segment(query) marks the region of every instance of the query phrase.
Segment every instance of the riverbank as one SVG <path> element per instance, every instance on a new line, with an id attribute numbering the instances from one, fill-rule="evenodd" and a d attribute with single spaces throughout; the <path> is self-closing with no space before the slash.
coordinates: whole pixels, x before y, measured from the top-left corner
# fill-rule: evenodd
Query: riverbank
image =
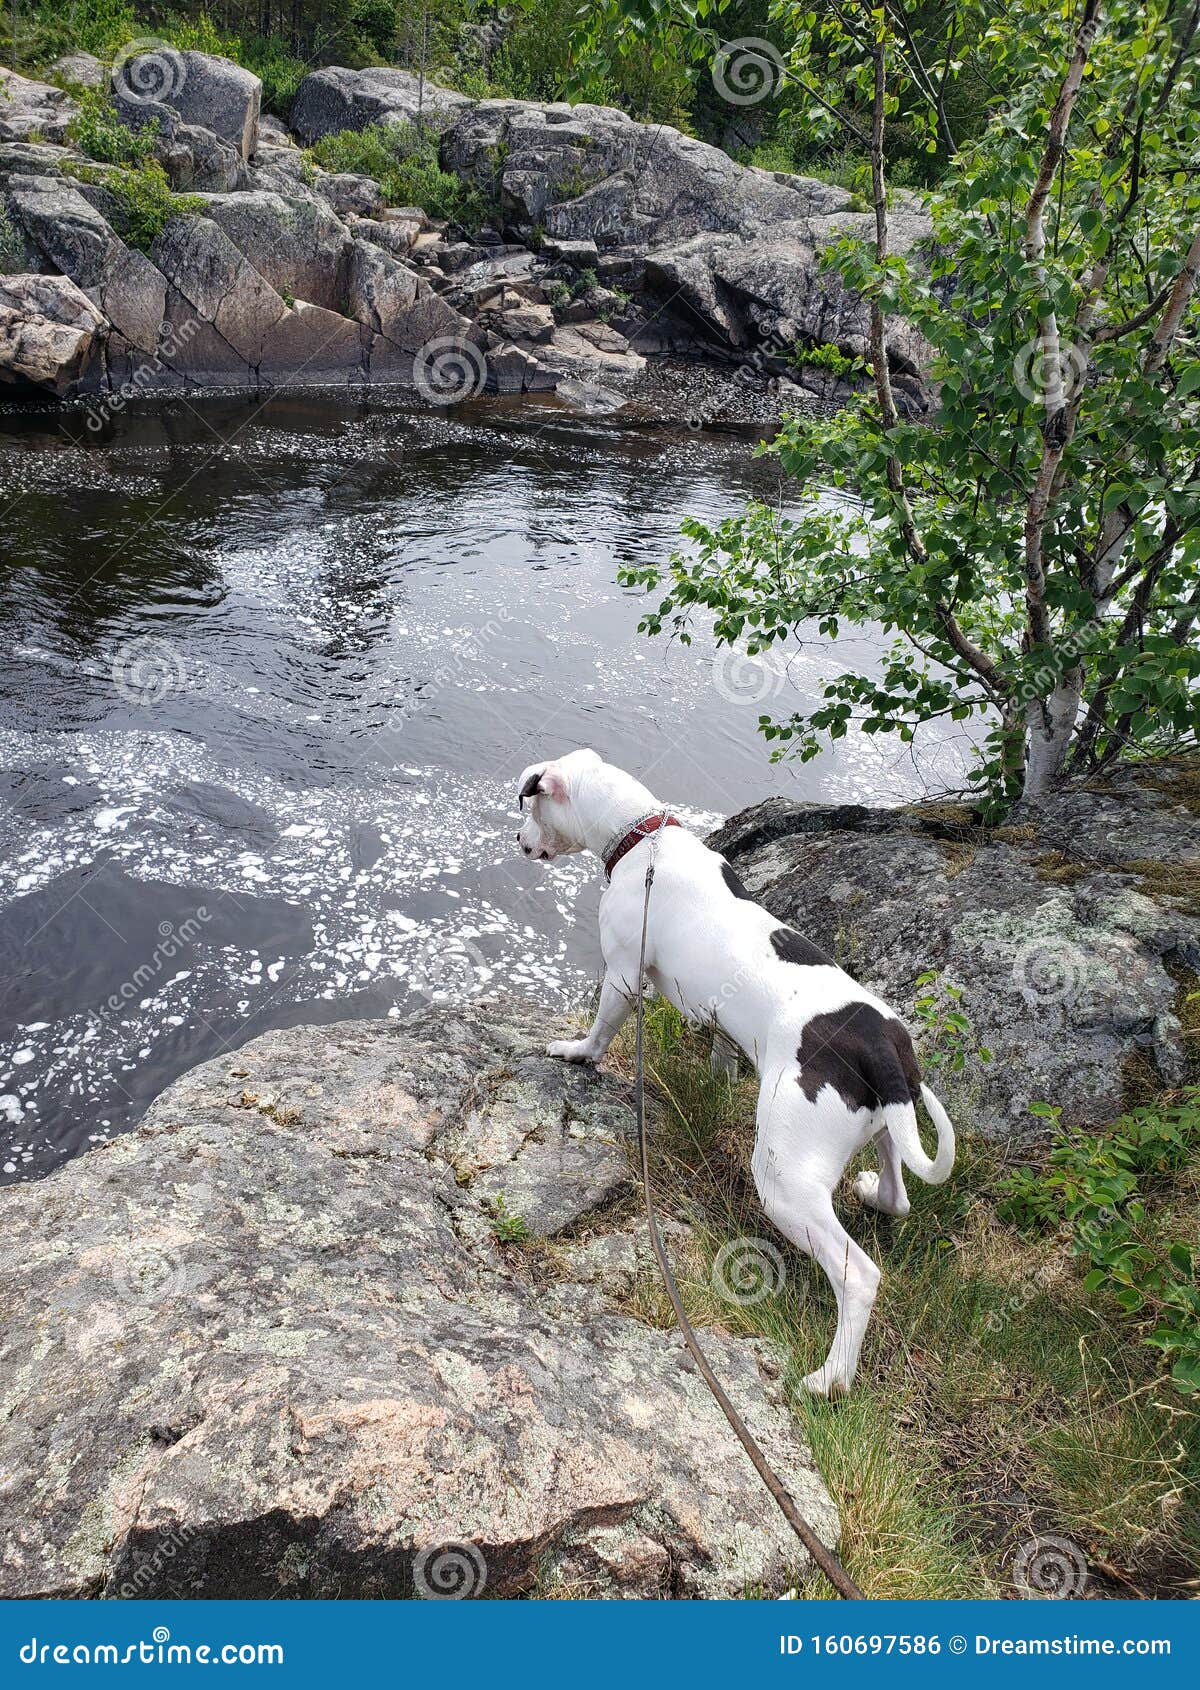
<path id="1" fill-rule="evenodd" d="M 0 193 L 4 279 L 0 295 L 0 379 L 14 391 L 95 396 L 99 407 L 170 389 L 411 386 L 440 406 L 487 392 L 558 392 L 569 405 L 602 413 L 645 398 L 647 365 L 669 357 L 708 369 L 711 393 L 683 414 L 696 422 L 774 420 L 781 406 L 844 399 L 862 377 L 868 337 L 867 306 L 819 262 L 833 242 L 869 233 L 869 218 L 850 192 L 819 181 L 739 165 L 717 148 L 605 107 L 470 99 L 399 70 L 319 69 L 299 86 L 288 127 L 261 114 L 262 83 L 248 71 L 214 55 L 161 48 L 114 71 L 76 54 L 57 85 L 1 72 L 7 100 L 0 112 Z M 914 415 L 928 409 L 927 348 L 899 319 L 888 330 L 897 403 Z M 893 249 L 912 253 L 929 237 L 929 223 L 914 196 L 899 193 L 892 218 Z M 396 203 L 420 184 L 430 205 Z"/>

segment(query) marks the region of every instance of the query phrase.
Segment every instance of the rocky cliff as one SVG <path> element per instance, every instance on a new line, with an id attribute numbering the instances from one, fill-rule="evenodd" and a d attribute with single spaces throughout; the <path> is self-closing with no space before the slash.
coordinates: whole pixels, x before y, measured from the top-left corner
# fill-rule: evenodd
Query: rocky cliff
<path id="1" fill-rule="evenodd" d="M 866 349 L 866 307 L 818 264 L 824 247 L 848 234 L 868 234 L 869 219 L 843 189 L 738 165 L 717 148 L 605 107 L 470 99 L 396 70 L 321 69 L 302 83 L 291 111 L 295 133 L 261 113 L 259 80 L 226 60 L 166 49 L 122 66 L 112 79 L 118 120 L 145 135 L 184 207 L 142 250 L 122 227 L 120 170 L 87 160 L 70 139 L 77 101 L 58 87 L 0 71 L 0 193 L 10 232 L 0 305 L 0 380 L 18 391 L 117 394 L 183 387 L 406 383 L 441 403 L 480 391 L 542 391 L 585 384 L 599 403 L 615 402 L 649 357 L 668 351 L 719 362 L 756 380 L 805 380 L 826 397 L 845 390 L 824 373 L 802 371 L 803 347 L 830 344 L 860 359 Z M 475 188 L 490 217 L 471 231 L 431 220 L 419 208 L 388 205 L 372 178 L 321 171 L 298 146 L 343 129 L 416 121 L 439 135 L 441 165 Z M 927 350 L 903 321 L 891 324 L 891 354 L 900 402 L 918 412 L 929 402 L 921 377 Z M 891 224 L 894 249 L 909 252 L 930 234 L 916 200 L 900 194 Z M 60 68 L 71 85 L 104 83 L 106 68 L 80 54 Z"/>
<path id="2" fill-rule="evenodd" d="M 964 1128 L 1007 1140 L 1045 1137 L 1046 1120 L 1028 1112 L 1031 1102 L 1061 1107 L 1066 1123 L 1104 1126 L 1131 1104 L 1194 1076 L 1198 1059 L 1200 938 L 1200 806 L 1195 761 L 1180 760 L 1120 769 L 1107 782 L 1075 785 L 989 829 L 975 824 L 969 805 L 952 803 L 887 810 L 770 800 L 731 819 L 712 839 L 756 897 L 904 1013 L 928 990 L 916 987 L 920 975 L 934 971 L 935 1015 L 961 1007 L 972 1022 L 971 1052 L 980 1045 L 993 1052 L 991 1064 L 939 1070 L 936 1083 Z M 956 1004 L 943 995 L 947 985 L 962 991 Z"/>
<path id="3" fill-rule="evenodd" d="M 428 1013 L 409 1021 L 275 1032 L 184 1077 L 156 1102 L 139 1130 L 4 1198 L 0 1245 L 0 1597 L 372 1597 L 557 1594 L 621 1597 L 736 1597 L 753 1588 L 777 1595 L 804 1569 L 805 1558 L 673 1333 L 624 1312 L 635 1283 L 653 1273 L 632 1199 L 631 1105 L 619 1081 L 546 1059 L 547 1018 L 526 1007 Z M 778 1391 L 778 1365 L 751 1345 L 709 1331 L 704 1338 L 716 1370 L 805 1512 L 827 1542 L 837 1534 L 837 1517 Z"/>

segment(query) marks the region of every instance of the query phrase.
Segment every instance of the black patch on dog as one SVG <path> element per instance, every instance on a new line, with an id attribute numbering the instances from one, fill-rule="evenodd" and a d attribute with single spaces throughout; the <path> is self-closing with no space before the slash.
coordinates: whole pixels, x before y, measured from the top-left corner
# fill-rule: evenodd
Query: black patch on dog
<path id="1" fill-rule="evenodd" d="M 782 925 L 771 932 L 770 941 L 775 953 L 782 961 L 802 966 L 832 966 L 832 959 L 817 946 L 796 930 Z"/>
<path id="2" fill-rule="evenodd" d="M 756 901 L 737 874 L 728 862 L 723 860 L 721 868 L 721 875 L 728 889 L 736 898 L 752 902 Z"/>
<path id="3" fill-rule="evenodd" d="M 868 1003 L 852 1003 L 838 1010 L 817 1015 L 805 1026 L 797 1055 L 801 1070 L 798 1081 L 809 1101 L 814 1101 L 824 1084 L 831 1084 L 851 1110 L 914 1101 L 921 1084 L 920 1070 L 909 1033 L 898 1020 L 885 1017 Z"/>

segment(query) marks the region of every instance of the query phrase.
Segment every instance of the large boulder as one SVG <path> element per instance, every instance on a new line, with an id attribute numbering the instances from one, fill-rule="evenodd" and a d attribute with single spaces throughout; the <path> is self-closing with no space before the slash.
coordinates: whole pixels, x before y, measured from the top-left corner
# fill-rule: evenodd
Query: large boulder
<path id="1" fill-rule="evenodd" d="M 48 68 L 56 83 L 68 87 L 98 89 L 108 86 L 110 73 L 108 67 L 98 58 L 88 52 L 78 51 L 57 58 Z"/>
<path id="2" fill-rule="evenodd" d="M 429 287 L 416 273 L 374 244 L 356 238 L 351 244 L 347 288 L 347 312 L 372 333 L 371 362 L 372 372 L 383 379 L 411 381 L 412 359 L 425 345 L 446 340 L 465 341 L 470 334 L 472 325 Z"/>
<path id="3" fill-rule="evenodd" d="M 442 164 L 496 197 L 512 228 L 527 235 L 538 228 L 546 252 L 587 268 L 613 255 L 605 273 L 616 282 L 626 271 L 662 302 L 645 349 L 657 351 L 664 311 L 688 325 L 702 350 L 753 358 L 756 367 L 776 375 L 792 370 L 798 346 L 832 343 L 847 356 L 861 359 L 867 350 L 869 326 L 866 304 L 819 264 L 823 251 L 837 239 L 873 234 L 873 219 L 847 191 L 815 180 L 741 166 L 719 149 L 665 126 L 643 124 L 610 107 L 504 101 L 484 101 L 462 112 L 441 141 Z M 898 396 L 909 410 L 926 409 L 929 397 L 916 378 L 929 364 L 930 348 L 898 318 L 889 325 L 893 370 L 914 379 Z M 931 223 L 915 197 L 899 192 L 891 217 L 893 250 L 910 254 L 931 236 Z"/>
<path id="4" fill-rule="evenodd" d="M 0 391 L 31 388 L 60 397 L 70 397 L 84 381 L 91 367 L 100 359 L 106 326 L 104 317 L 84 292 L 65 276 L 33 274 L 0 276 Z"/>
<path id="5" fill-rule="evenodd" d="M 483 102 L 462 112 L 441 143 L 443 164 L 487 191 L 499 189 L 501 204 L 517 227 L 541 226 L 553 240 L 588 240 L 600 246 L 668 244 L 703 231 L 749 236 L 849 208 L 852 198 L 842 190 L 806 179 L 741 167 L 720 150 L 665 125 L 643 125 L 614 108 L 501 100 Z"/>
<path id="6" fill-rule="evenodd" d="M 50 142 L 64 141 L 69 122 L 77 110 L 76 103 L 62 90 L 49 84 L 24 77 L 0 65 L 0 141 L 23 141 L 34 138 Z"/>
<path id="7" fill-rule="evenodd" d="M 976 827 L 967 805 L 884 810 L 770 800 L 735 817 L 710 840 L 772 914 L 797 927 L 903 1013 L 913 1004 L 918 976 L 930 970 L 963 992 L 961 1006 L 993 1060 L 960 1076 L 940 1068 L 936 1080 L 962 1124 L 998 1138 L 1034 1139 L 1045 1134 L 1046 1121 L 1028 1112 L 1032 1102 L 1061 1106 L 1067 1122 L 1103 1126 L 1147 1089 L 1180 1084 L 1188 1072 L 1179 1010 L 1200 966 L 1200 824 L 1186 767 L 1166 765 L 1122 771 L 1103 789 L 1071 788 L 992 830 Z"/>
<path id="8" fill-rule="evenodd" d="M 355 70 L 329 66 L 309 74 L 299 85 L 289 113 L 291 127 L 309 146 L 328 134 L 397 122 L 421 122 L 433 130 L 441 129 L 472 104 L 470 98 L 406 71 L 388 68 Z"/>
<path id="9" fill-rule="evenodd" d="M 211 131 L 234 150 L 244 163 L 256 150 L 262 88 L 259 77 L 225 58 L 196 51 L 182 51 L 161 43 L 144 53 L 133 55 L 113 66 L 112 85 L 119 109 L 132 120 L 149 105 L 163 105 L 175 112 L 184 123 Z"/>
<path id="10" fill-rule="evenodd" d="M 246 185 L 247 170 L 237 149 L 207 128 L 182 122 L 171 114 L 171 123 L 162 125 L 154 140 L 154 155 L 163 166 L 172 188 L 179 193 L 200 192 L 228 193 Z"/>
<path id="11" fill-rule="evenodd" d="M 0 1597 L 394 1597 L 452 1592 L 503 1597 L 568 1589 L 616 1597 L 740 1597 L 750 1590 L 779 1595 L 805 1571 L 805 1557 L 673 1333 L 634 1320 L 619 1303 L 651 1269 L 641 1230 L 624 1218 L 633 1184 L 629 1095 L 617 1081 L 546 1059 L 544 1016 L 517 1007 L 428 1012 L 407 1023 L 350 1024 L 273 1033 L 186 1076 L 158 1100 L 136 1132 L 2 1198 L 0 1348 Z M 715 1369 L 808 1519 L 828 1543 L 838 1521 L 763 1350 L 710 1330 L 703 1337 Z M 501 1213 L 557 1240 L 554 1245 L 501 1246 L 489 1217 Z"/>
<path id="12" fill-rule="evenodd" d="M 349 242 L 349 232 L 327 203 L 318 198 L 300 199 L 265 191 L 202 196 L 207 214 L 266 282 L 280 294 L 287 293 L 330 310 L 339 311 L 344 304 Z"/>
<path id="13" fill-rule="evenodd" d="M 98 287 L 126 248 L 101 212 L 89 201 L 78 185 L 65 178 L 21 173 L 10 177 L 4 191 L 8 206 L 32 243 L 52 267 L 66 275 L 82 289 Z"/>
<path id="14" fill-rule="evenodd" d="M 200 384 L 223 384 L 232 379 L 249 386 L 302 386 L 329 380 L 360 382 L 364 375 L 360 327 L 338 312 L 303 300 L 290 305 L 211 217 L 187 217 L 173 221 L 155 243 L 151 257 L 170 285 L 166 311 L 174 324 L 189 316 L 197 319 L 198 331 L 183 348 L 188 371 Z"/>

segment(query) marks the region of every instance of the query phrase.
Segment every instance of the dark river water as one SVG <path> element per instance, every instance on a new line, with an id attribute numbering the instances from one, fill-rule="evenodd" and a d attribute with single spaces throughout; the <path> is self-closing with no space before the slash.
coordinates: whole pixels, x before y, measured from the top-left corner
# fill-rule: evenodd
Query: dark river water
<path id="1" fill-rule="evenodd" d="M 397 403 L 210 400 L 126 412 L 102 440 L 75 413 L 46 410 L 0 414 L 0 1180 L 25 1180 L 129 1126 L 171 1077 L 276 1025 L 403 1013 L 419 1005 L 516 990 L 560 1011 L 584 1001 L 597 974 L 598 867 L 588 858 L 539 869 L 515 855 L 515 779 L 526 763 L 585 743 L 634 772 L 699 828 L 775 791 L 813 799 L 895 802 L 958 777 L 957 749 L 936 747 L 921 771 L 891 743 L 855 737 L 809 766 L 772 766 L 754 728 L 759 714 L 813 696 L 822 674 L 873 653 L 867 642 L 807 647 L 786 668 L 715 660 L 712 644 L 670 645 L 636 635 L 640 601 L 615 585 L 619 564 L 670 554 L 685 514 L 730 515 L 750 491 L 778 498 L 777 469 L 741 439 L 572 419 L 552 401 L 488 401 L 448 416 Z"/>

